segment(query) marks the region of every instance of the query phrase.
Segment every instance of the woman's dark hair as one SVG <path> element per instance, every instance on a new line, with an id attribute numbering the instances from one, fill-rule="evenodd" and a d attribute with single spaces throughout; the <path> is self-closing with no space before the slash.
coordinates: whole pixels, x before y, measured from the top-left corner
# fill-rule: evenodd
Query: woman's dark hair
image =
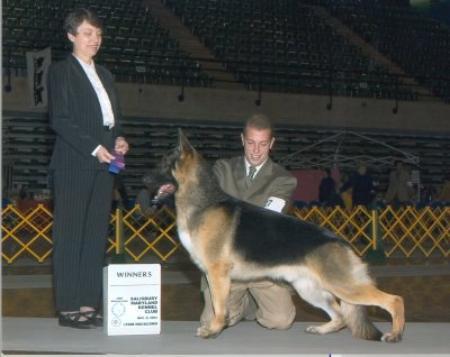
<path id="1" fill-rule="evenodd" d="M 71 34 L 76 35 L 78 27 L 85 21 L 86 21 L 93 26 L 97 28 L 102 29 L 102 23 L 101 21 L 94 12 L 88 9 L 83 8 L 79 8 L 69 13 L 65 18 L 63 27 L 66 32 Z"/>

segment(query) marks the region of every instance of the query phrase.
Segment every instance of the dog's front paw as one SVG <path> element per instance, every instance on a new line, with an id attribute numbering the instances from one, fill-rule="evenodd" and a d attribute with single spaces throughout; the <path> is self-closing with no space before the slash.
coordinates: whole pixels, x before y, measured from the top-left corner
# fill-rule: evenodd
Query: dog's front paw
<path id="1" fill-rule="evenodd" d="M 401 341 L 402 335 L 400 334 L 389 333 L 385 333 L 381 338 L 381 341 L 386 342 L 393 343 Z"/>
<path id="2" fill-rule="evenodd" d="M 197 337 L 208 338 L 213 338 L 217 336 L 220 332 L 215 332 L 211 330 L 206 326 L 200 326 L 197 330 L 196 335 Z"/>
<path id="3" fill-rule="evenodd" d="M 321 333 L 318 328 L 320 326 L 315 326 L 311 325 L 313 326 L 308 326 L 305 330 L 305 332 L 312 334 L 321 334 Z"/>

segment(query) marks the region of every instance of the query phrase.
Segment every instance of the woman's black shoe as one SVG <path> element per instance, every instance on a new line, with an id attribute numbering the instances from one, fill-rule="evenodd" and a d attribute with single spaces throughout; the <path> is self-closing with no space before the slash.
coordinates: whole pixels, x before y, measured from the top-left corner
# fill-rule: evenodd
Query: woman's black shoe
<path id="1" fill-rule="evenodd" d="M 102 327 L 103 325 L 103 319 L 102 315 L 97 312 L 98 311 L 92 310 L 94 311 L 88 311 L 80 313 L 87 318 L 91 323 L 93 325 L 97 327 Z"/>
<path id="2" fill-rule="evenodd" d="M 89 319 L 84 319 L 82 318 L 86 318 L 83 313 L 77 312 L 73 312 L 75 313 L 60 313 L 59 316 L 59 325 L 62 326 L 75 328 L 82 329 L 90 329 L 94 327 L 93 322 Z"/>

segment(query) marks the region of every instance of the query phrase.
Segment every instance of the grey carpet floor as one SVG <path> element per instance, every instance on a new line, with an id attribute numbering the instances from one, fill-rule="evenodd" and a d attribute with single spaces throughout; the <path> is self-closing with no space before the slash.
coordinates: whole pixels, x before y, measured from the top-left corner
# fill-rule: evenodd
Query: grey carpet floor
<path id="1" fill-rule="evenodd" d="M 365 341 L 352 338 L 348 330 L 324 336 L 309 335 L 304 332 L 307 323 L 295 323 L 292 328 L 286 331 L 267 330 L 254 322 L 242 322 L 231 328 L 224 330 L 217 338 L 206 340 L 194 337 L 198 322 L 162 321 L 162 334 L 142 336 L 107 336 L 102 329 L 88 330 L 78 330 L 58 326 L 55 318 L 14 318 L 6 317 L 2 319 L 3 353 L 17 356 L 21 354 L 60 354 L 141 355 L 172 355 L 176 356 L 189 355 L 274 355 L 317 356 L 374 355 L 392 356 L 396 355 L 421 356 L 436 354 L 450 357 L 450 323 L 409 323 L 402 342 L 395 344 Z M 387 323 L 377 323 L 378 327 L 384 331 L 391 326 Z"/>

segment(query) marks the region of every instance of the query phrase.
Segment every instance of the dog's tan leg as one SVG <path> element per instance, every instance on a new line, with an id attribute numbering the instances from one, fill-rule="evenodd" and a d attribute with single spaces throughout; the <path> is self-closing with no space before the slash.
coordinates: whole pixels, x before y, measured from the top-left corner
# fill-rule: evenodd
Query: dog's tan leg
<path id="1" fill-rule="evenodd" d="M 381 339 L 382 341 L 389 342 L 399 342 L 401 339 L 405 324 L 404 309 L 404 305 L 403 298 L 399 296 L 386 293 L 380 290 L 373 285 L 362 285 L 360 286 L 351 286 L 347 288 L 342 288 L 340 287 L 335 290 L 336 295 L 341 299 L 349 303 L 357 305 L 377 306 L 389 312 L 392 318 L 392 331 L 384 334 Z"/>
<path id="2" fill-rule="evenodd" d="M 229 274 L 229 264 L 220 262 L 215 264 L 208 269 L 207 278 L 211 294 L 212 303 L 214 311 L 214 316 L 207 326 L 203 325 L 198 328 L 197 332 L 197 336 L 205 338 L 214 337 L 218 335 L 222 331 L 225 326 L 226 310 L 226 304 L 230 289 L 230 283 L 231 285 Z"/>
<path id="3" fill-rule="evenodd" d="M 340 312 L 340 307 L 333 295 L 323 289 L 319 282 L 311 277 L 302 277 L 293 282 L 292 284 L 300 296 L 306 301 L 314 306 L 322 309 L 330 316 L 331 320 L 325 324 L 308 326 L 305 331 L 314 334 L 325 334 L 337 331 L 345 327 L 346 325 L 345 321 L 344 321 Z"/>
<path id="4" fill-rule="evenodd" d="M 328 312 L 331 308 L 334 312 L 332 317 L 331 315 L 331 321 L 321 325 L 312 325 L 307 327 L 305 331 L 312 334 L 318 334 L 322 335 L 338 331 L 346 327 L 346 323 L 339 312 L 339 304 L 334 298 L 327 308 Z"/>
<path id="5" fill-rule="evenodd" d="M 308 326 L 305 330 L 307 332 L 313 334 L 318 334 L 322 335 L 338 331 L 346 327 L 346 322 L 342 319 L 334 319 L 324 324 L 315 326 L 315 325 Z"/>

